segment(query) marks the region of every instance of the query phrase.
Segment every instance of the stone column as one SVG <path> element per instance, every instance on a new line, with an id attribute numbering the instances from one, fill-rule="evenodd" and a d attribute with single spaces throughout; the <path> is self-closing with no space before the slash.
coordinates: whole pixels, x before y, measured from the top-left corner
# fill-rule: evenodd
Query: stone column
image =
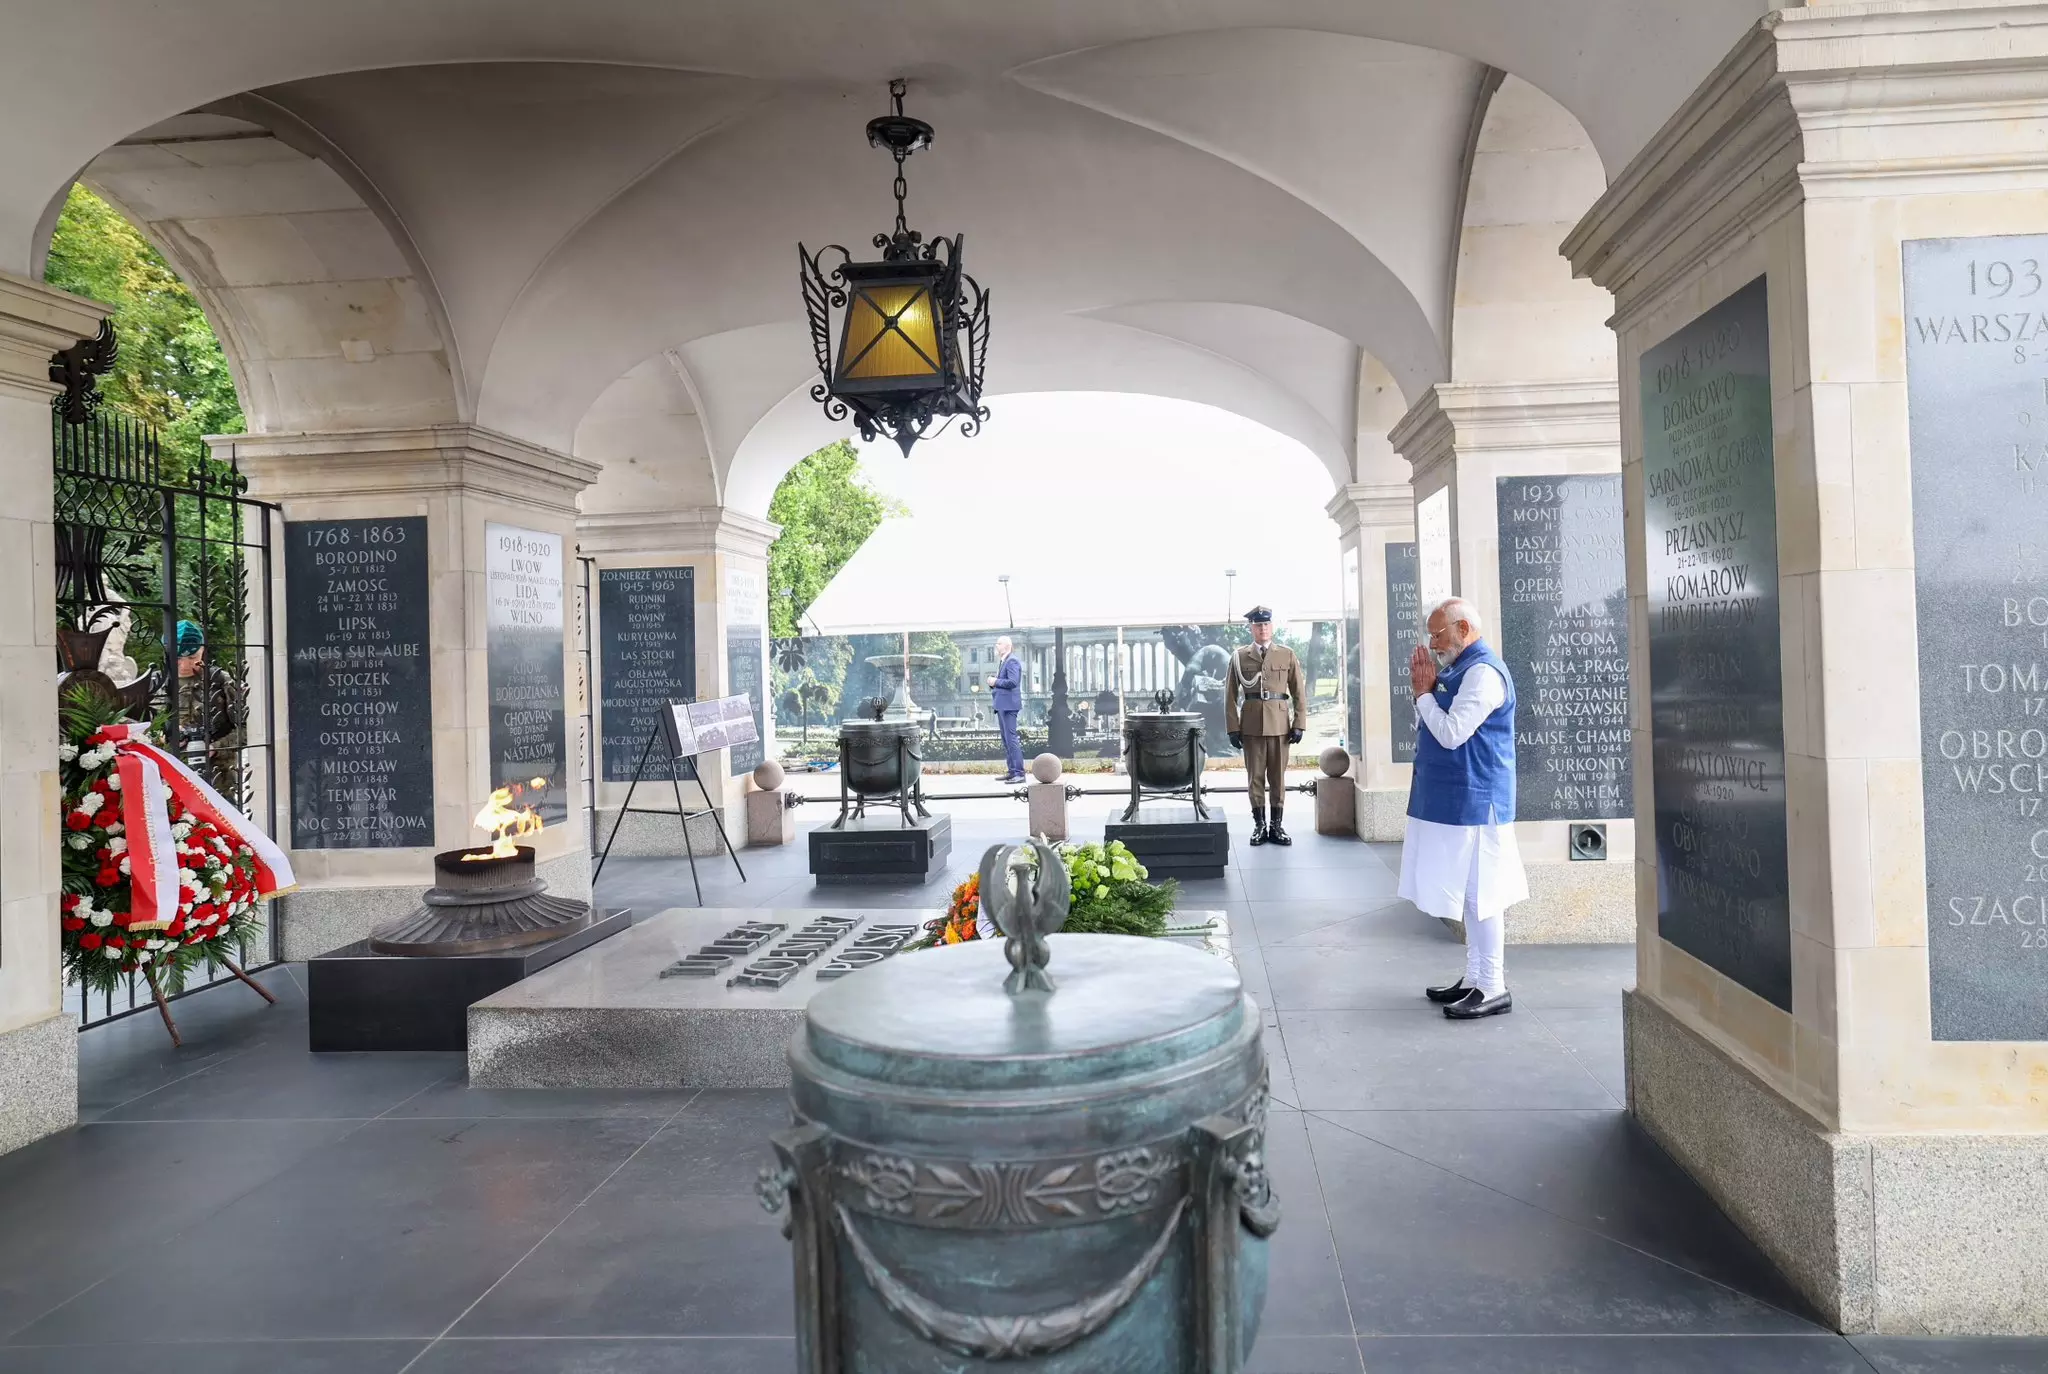
<path id="1" fill-rule="evenodd" d="M 746 780 L 758 760 L 773 753 L 773 708 L 766 625 L 766 552 L 779 527 L 734 510 L 716 506 L 666 510 L 591 510 L 606 503 L 604 482 L 587 494 L 577 526 L 582 553 L 595 561 L 596 606 L 592 659 L 598 685 L 598 846 L 611 842 L 613 856 L 680 856 L 685 852 L 682 826 L 662 814 L 628 814 L 619 822 L 651 703 L 659 695 L 706 700 L 742 693 L 758 695 L 763 746 L 735 763 L 732 750 L 717 750 L 699 759 L 700 774 L 734 845 L 744 845 L 747 833 Z M 632 688 L 626 686 L 620 654 L 631 647 L 629 627 L 605 623 L 607 573 L 611 575 L 611 605 L 623 612 L 629 586 L 645 586 L 647 579 L 621 577 L 632 572 L 657 572 L 673 596 L 680 596 L 685 575 L 692 595 L 693 666 L 686 681 L 678 663 L 665 690 L 638 674 Z M 632 808 L 675 813 L 676 793 L 665 772 L 654 769 L 655 782 L 635 788 Z M 699 857 L 722 853 L 713 821 L 704 816 L 690 825 L 689 846 Z M 682 783 L 685 809 L 702 809 L 703 799 L 694 782 Z M 615 671 L 607 682 L 607 656 Z"/>
<path id="2" fill-rule="evenodd" d="M 1854 1332 L 2048 1332 L 2048 926 L 2042 919 L 2043 644 L 2041 435 L 2048 262 L 2048 5 L 1901 4 L 1784 10 L 1754 28 L 1595 205 L 1565 244 L 1575 268 L 1615 292 L 1627 489 L 1639 860 L 1637 989 L 1625 997 L 1631 1109 L 1838 1327 Z"/>
<path id="3" fill-rule="evenodd" d="M 56 625 L 50 355 L 97 332 L 103 307 L 0 272 L 0 1153 L 71 1125 L 77 1118 L 77 1030 L 61 1009 L 62 983 L 57 903 L 61 888 L 55 634 Z"/>
<path id="4" fill-rule="evenodd" d="M 1451 591 L 1474 603 L 1486 621 L 1488 638 L 1512 667 L 1517 689 L 1518 837 L 1532 896 L 1510 911 L 1506 939 L 1520 943 L 1628 941 L 1634 937 L 1633 822 L 1630 817 L 1626 641 L 1623 607 L 1622 517 L 1617 486 L 1620 463 L 1615 384 L 1600 380 L 1501 384 L 1439 384 L 1410 410 L 1391 435 L 1395 448 L 1411 461 L 1418 510 L 1433 500 L 1448 506 Z M 1604 826 L 1598 858 L 1572 857 L 1594 847 L 1583 826 Z"/>
<path id="5" fill-rule="evenodd" d="M 431 879 L 432 854 L 484 841 L 472 820 L 497 785 L 528 769 L 543 775 L 544 831 L 520 841 L 536 848 L 540 874 L 557 896 L 588 897 L 590 870 L 580 769 L 574 754 L 574 500 L 596 473 L 594 465 L 474 426 L 451 425 L 345 433 L 240 435 L 209 439 L 217 454 L 238 460 L 254 497 L 279 504 L 284 522 L 272 571 L 279 620 L 275 672 L 283 704 L 273 724 L 281 783 L 279 841 L 290 853 L 300 887 L 281 901 L 283 957 L 300 960 L 361 939 L 376 925 L 411 911 Z M 562 729 L 556 741 L 552 692 L 502 681 L 512 669 L 548 676 L 554 666 L 505 634 L 507 582 L 530 574 L 549 583 L 559 574 Z M 366 653 L 333 676 L 314 671 L 317 657 Z M 427 661 L 426 702 L 406 683 L 421 656 Z M 327 573 L 380 574 L 337 592 Z M 427 539 L 423 562 L 404 551 L 416 531 Z M 537 619 L 543 641 L 555 636 L 551 608 Z M 493 682 L 493 638 L 500 648 L 499 682 Z M 294 739 L 294 724 L 315 740 Z"/>
<path id="6" fill-rule="evenodd" d="M 1346 735 L 1354 760 L 1351 776 L 1359 792 L 1355 814 L 1358 835 L 1367 840 L 1396 841 L 1402 839 L 1413 754 L 1412 710 L 1405 677 L 1396 688 L 1392 673 L 1393 656 L 1415 642 L 1416 618 L 1414 506 L 1410 486 L 1403 480 L 1345 486 L 1325 506 L 1340 530 L 1346 630 L 1347 676 L 1355 693 Z"/>

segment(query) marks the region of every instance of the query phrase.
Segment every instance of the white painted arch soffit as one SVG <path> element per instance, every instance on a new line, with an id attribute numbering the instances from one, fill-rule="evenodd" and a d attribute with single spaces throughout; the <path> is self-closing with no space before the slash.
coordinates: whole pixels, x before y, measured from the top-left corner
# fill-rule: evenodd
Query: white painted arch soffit
<path id="1" fill-rule="evenodd" d="M 1628 82 L 1575 76 L 1553 32 L 1584 11 L 1573 62 L 1621 35 L 1671 69 L 1710 64 L 1757 8 L 1734 0 L 1635 6 L 1619 21 L 1600 0 L 1558 0 L 1536 25 L 1517 6 L 1464 3 L 1357 5 L 1210 0 L 1132 14 L 1128 5 L 981 7 L 911 1 L 904 50 L 874 59 L 913 76 L 913 110 L 939 126 L 940 142 L 911 165 L 912 223 L 968 236 L 970 267 L 997 292 L 997 365 L 1027 367 L 1040 390 L 1063 343 L 1100 364 L 1092 388 L 1184 395 L 1152 379 L 1159 356 L 1203 354 L 1243 375 L 1233 391 L 1326 459 L 1352 449 L 1355 417 L 1340 414 L 1362 348 L 1412 397 L 1447 373 L 1443 340 L 1464 143 L 1482 62 L 1518 67 L 1577 111 L 1608 160 L 1640 143 L 1692 71 L 1655 107 Z M 807 360 L 789 258 L 793 242 L 837 240 L 857 249 L 888 220 L 887 161 L 865 145 L 860 126 L 881 107 L 880 79 L 844 40 L 857 13 L 781 0 L 734 11 L 595 0 L 571 17 L 500 2 L 486 28 L 459 37 L 475 4 L 426 0 L 408 8 L 407 41 L 326 7 L 289 7 L 305 26 L 252 46 L 274 6 L 244 3 L 231 36 L 207 28 L 229 5 L 191 0 L 181 40 L 60 132 L 39 126 L 37 150 L 13 142 L 24 122 L 0 120 L 0 254 L 10 227 L 42 219 L 48 188 L 18 196 L 56 144 L 79 141 L 42 170 L 92 159 L 104 123 L 233 84 L 229 71 L 292 76 L 259 92 L 261 105 L 336 152 L 385 224 L 437 342 L 448 397 L 413 402 L 561 449 L 605 390 L 656 353 L 685 360 L 714 462 L 731 474 L 754 428 L 802 382 Z M 788 382 L 709 357 L 710 342 L 788 343 L 798 343 Z M 79 0 L 66 22 L 148 28 L 163 16 L 120 0 Z M 1083 317 L 1164 342 L 1116 349 L 1088 342 Z M 1253 335 L 1297 336 L 1249 358 Z M 1695 35 L 1691 60 L 1661 39 Z M 211 31 L 217 46 L 195 52 L 193 35 Z"/>

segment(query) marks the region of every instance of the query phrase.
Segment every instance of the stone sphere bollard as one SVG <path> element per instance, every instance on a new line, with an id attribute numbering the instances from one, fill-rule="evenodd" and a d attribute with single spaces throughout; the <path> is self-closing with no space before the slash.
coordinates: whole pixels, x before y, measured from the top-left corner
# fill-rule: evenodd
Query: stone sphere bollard
<path id="1" fill-rule="evenodd" d="M 1331 778 L 1342 778 L 1350 768 L 1351 761 L 1348 752 L 1340 746 L 1333 745 L 1324 749 L 1319 756 L 1319 766 L 1323 774 Z"/>
<path id="2" fill-rule="evenodd" d="M 753 770 L 752 777 L 756 787 L 762 791 L 773 791 L 780 787 L 785 779 L 785 770 L 777 760 L 769 759 L 764 761 Z"/>
<path id="3" fill-rule="evenodd" d="M 1030 767 L 1032 775 L 1039 783 L 1051 783 L 1057 781 L 1062 775 L 1063 767 L 1058 755 L 1048 752 L 1036 756 L 1032 761 Z"/>

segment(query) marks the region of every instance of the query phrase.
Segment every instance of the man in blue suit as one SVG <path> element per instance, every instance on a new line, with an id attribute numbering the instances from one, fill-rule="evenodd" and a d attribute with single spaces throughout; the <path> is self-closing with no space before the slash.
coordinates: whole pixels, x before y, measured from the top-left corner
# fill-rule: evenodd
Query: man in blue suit
<path id="1" fill-rule="evenodd" d="M 1007 636 L 1001 636 L 995 645 L 1000 661 L 996 673 L 986 680 L 991 690 L 991 703 L 999 724 L 1005 753 L 1006 773 L 1001 782 L 1008 784 L 1024 782 L 1024 770 L 1018 726 L 1018 719 L 1022 704 L 1022 664 L 1014 654 L 1012 640 Z"/>

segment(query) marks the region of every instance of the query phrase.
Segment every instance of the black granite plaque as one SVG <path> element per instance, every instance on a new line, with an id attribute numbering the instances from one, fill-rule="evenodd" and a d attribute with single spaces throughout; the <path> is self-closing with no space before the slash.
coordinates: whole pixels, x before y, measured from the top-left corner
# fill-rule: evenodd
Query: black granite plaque
<path id="1" fill-rule="evenodd" d="M 1761 277 L 1645 353 L 1640 364 L 1652 743 L 1660 935 L 1782 1009 L 1791 1009 L 1785 774 L 1767 296 Z"/>
<path id="2" fill-rule="evenodd" d="M 2048 704 L 2048 431 L 2048 235 L 1908 241 L 1903 248 L 1932 1034 L 1937 1041 L 2048 1041 Z"/>
<path id="3" fill-rule="evenodd" d="M 291 776 L 292 847 L 303 849 L 425 847 L 434 843 L 427 522 L 422 516 L 386 519 L 286 522 L 284 533 Z"/>
<path id="4" fill-rule="evenodd" d="M 1386 606 L 1392 763 L 1413 763 L 1416 750 L 1416 720 L 1408 664 L 1414 648 L 1423 641 L 1419 578 L 1419 546 L 1415 543 L 1389 543 L 1385 549 L 1387 597 Z"/>
<path id="5" fill-rule="evenodd" d="M 485 527 L 487 591 L 486 634 L 491 779 L 493 787 L 514 789 L 514 805 L 534 808 L 547 825 L 566 820 L 567 765 L 564 660 L 564 570 L 562 535 L 488 523 Z"/>
<path id="6" fill-rule="evenodd" d="M 1611 818 L 1632 815 L 1626 567 L 1621 476 L 1607 474 L 1497 478 L 1500 606 L 1499 647 L 1516 685 L 1517 818 L 1531 821 Z"/>
<path id="7" fill-rule="evenodd" d="M 603 681 L 601 729 L 603 779 L 629 782 L 671 699 L 688 700 L 696 695 L 694 568 L 686 567 L 599 570 L 599 613 Z M 648 758 L 643 778 L 667 781 L 675 771 L 668 750 L 657 743 Z M 687 763 L 676 776 L 691 777 Z"/>

